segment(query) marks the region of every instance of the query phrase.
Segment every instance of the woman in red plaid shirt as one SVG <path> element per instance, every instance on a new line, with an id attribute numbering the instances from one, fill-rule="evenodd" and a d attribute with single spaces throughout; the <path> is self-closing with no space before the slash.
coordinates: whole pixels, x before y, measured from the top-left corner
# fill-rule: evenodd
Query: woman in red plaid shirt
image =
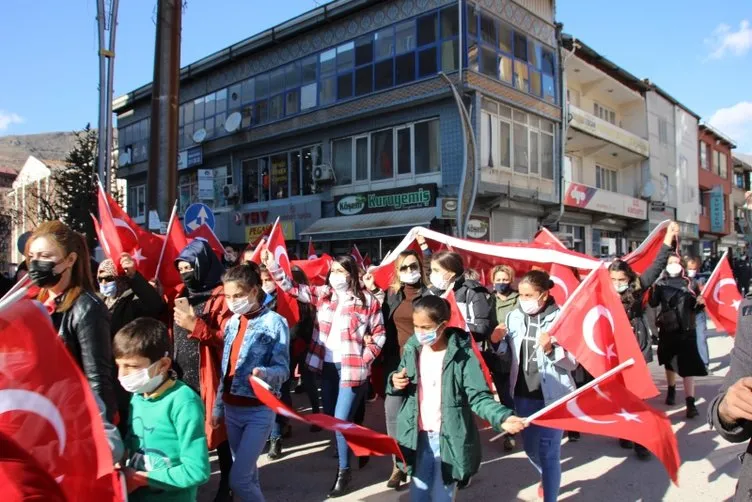
<path id="1" fill-rule="evenodd" d="M 266 250 L 262 256 L 262 260 L 280 287 L 301 302 L 313 304 L 317 312 L 310 350 L 305 362 L 311 370 L 321 374 L 322 384 L 322 398 L 324 412 L 342 420 L 352 421 L 360 403 L 365 398 L 371 365 L 378 356 L 385 341 L 385 332 L 381 308 L 377 299 L 360 285 L 358 265 L 351 256 L 338 256 L 332 263 L 325 286 L 313 287 L 294 283 L 277 264 L 272 253 Z M 337 476 L 329 497 L 343 496 L 350 491 L 351 476 L 348 446 L 342 434 L 337 433 L 336 438 L 339 466 Z"/>

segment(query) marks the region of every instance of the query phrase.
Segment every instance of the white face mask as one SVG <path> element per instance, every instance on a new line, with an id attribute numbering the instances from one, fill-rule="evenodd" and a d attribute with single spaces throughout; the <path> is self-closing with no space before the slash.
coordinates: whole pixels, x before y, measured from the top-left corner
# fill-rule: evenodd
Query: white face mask
<path id="1" fill-rule="evenodd" d="M 347 277 L 341 274 L 331 274 L 329 278 L 329 283 L 333 289 L 334 289 L 338 292 L 343 292 L 347 290 L 349 286 L 349 282 Z"/>
<path id="2" fill-rule="evenodd" d="M 540 298 L 536 299 L 530 300 L 520 300 L 519 303 L 522 310 L 525 314 L 529 315 L 533 315 L 538 313 L 541 309 L 539 302 Z"/>
<path id="3" fill-rule="evenodd" d="M 235 314 L 240 315 L 244 315 L 252 311 L 256 306 L 258 302 L 251 302 L 248 297 L 247 297 L 232 301 L 227 302 L 229 310 Z"/>
<path id="4" fill-rule="evenodd" d="M 143 368 L 124 377 L 119 377 L 119 381 L 124 390 L 130 393 L 137 394 L 149 394 L 158 388 L 165 381 L 165 375 L 159 373 L 153 376 L 149 375 L 151 369 L 156 367 L 160 361 L 156 361 L 147 368 Z"/>
<path id="5" fill-rule="evenodd" d="M 616 282 L 612 282 L 617 292 L 621 294 L 622 293 L 628 289 L 629 285 L 628 283 Z"/>
<path id="6" fill-rule="evenodd" d="M 412 271 L 400 272 L 399 277 L 400 281 L 404 284 L 411 284 L 409 285 L 417 284 L 420 280 L 421 276 L 420 271 L 414 270 Z"/>
<path id="7" fill-rule="evenodd" d="M 430 275 L 429 279 L 432 285 L 438 289 L 444 291 L 448 288 L 450 284 L 450 280 L 445 278 L 445 273 L 433 271 Z"/>
<path id="8" fill-rule="evenodd" d="M 691 270 L 687 270 L 687 275 L 689 278 L 693 278 L 696 277 L 697 271 L 693 269 L 689 269 Z"/>
<path id="9" fill-rule="evenodd" d="M 265 282 L 262 286 L 263 291 L 268 294 L 272 294 L 276 292 L 276 285 L 275 283 L 271 283 Z"/>
<path id="10" fill-rule="evenodd" d="M 682 266 L 678 263 L 671 263 L 666 266 L 666 271 L 671 277 L 675 277 L 679 275 L 682 271 Z"/>

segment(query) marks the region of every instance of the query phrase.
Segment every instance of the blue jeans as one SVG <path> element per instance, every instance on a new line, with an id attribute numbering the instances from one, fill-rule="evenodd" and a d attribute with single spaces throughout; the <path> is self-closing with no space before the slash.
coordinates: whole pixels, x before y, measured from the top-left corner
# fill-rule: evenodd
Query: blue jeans
<path id="1" fill-rule="evenodd" d="M 367 389 L 366 383 L 356 387 L 340 387 L 340 364 L 324 363 L 322 371 L 322 401 L 324 413 L 339 419 L 352 422 Z M 339 462 L 339 469 L 346 469 L 350 467 L 349 458 L 349 449 L 343 434 L 336 432 L 336 443 Z"/>
<path id="2" fill-rule="evenodd" d="M 288 423 L 289 423 L 289 419 L 282 415 L 276 415 L 269 438 L 270 440 L 281 439 L 282 435 L 282 427 Z M 289 407 L 293 408 L 291 396 L 291 388 L 292 378 L 283 383 L 280 390 L 281 394 L 280 400 Z"/>
<path id="3" fill-rule="evenodd" d="M 234 460 L 230 474 L 230 486 L 236 497 L 245 502 L 265 502 L 261 491 L 257 461 L 264 447 L 270 432 L 275 415 L 271 409 L 265 406 L 247 407 L 240 407 L 225 405 L 225 421 L 230 447 Z"/>
<path id="4" fill-rule="evenodd" d="M 456 482 L 445 486 L 442 475 L 442 462 L 440 454 L 440 434 L 436 432 L 419 431 L 418 444 L 416 454 L 416 463 L 414 467 L 410 489 L 410 502 L 453 502 L 456 491 Z"/>
<path id="5" fill-rule="evenodd" d="M 561 478 L 560 450 L 563 431 L 531 424 L 521 432 L 525 451 L 530 461 L 541 475 L 544 492 L 544 502 L 556 502 L 559 493 Z M 515 396 L 514 400 L 515 404 L 516 415 L 522 417 L 528 416 L 544 407 L 544 401 Z"/>

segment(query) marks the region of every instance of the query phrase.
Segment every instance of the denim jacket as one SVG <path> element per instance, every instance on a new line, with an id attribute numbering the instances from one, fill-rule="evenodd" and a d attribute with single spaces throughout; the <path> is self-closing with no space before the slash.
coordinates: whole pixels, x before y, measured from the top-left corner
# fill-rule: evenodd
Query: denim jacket
<path id="1" fill-rule="evenodd" d="M 234 395 L 251 398 L 256 397 L 248 380 L 254 368 L 260 368 L 263 372 L 262 379 L 271 386 L 274 392 L 279 395 L 282 384 L 288 380 L 290 371 L 289 338 L 289 330 L 286 320 L 281 316 L 265 308 L 259 315 L 249 320 L 235 367 L 235 373 L 230 391 Z M 224 332 L 224 349 L 222 357 L 222 375 L 213 412 L 214 416 L 223 417 L 223 408 L 224 376 L 227 372 L 232 345 L 239 331 L 240 315 L 234 315 L 226 324 Z"/>
<path id="2" fill-rule="evenodd" d="M 576 386 L 571 373 L 578 366 L 574 357 L 558 345 L 554 345 L 554 350 L 547 356 L 540 347 L 536 347 L 536 358 L 538 362 L 541 379 L 541 388 L 545 403 L 549 404 L 575 390 Z M 519 372 L 519 356 L 524 337 L 527 330 L 529 316 L 517 308 L 509 313 L 506 318 L 506 323 L 508 334 L 499 346 L 498 352 L 503 355 L 507 350 L 511 350 L 512 362 L 510 377 L 510 390 L 513 395 Z M 537 334 L 548 331 L 560 312 L 557 308 L 543 317 Z"/>

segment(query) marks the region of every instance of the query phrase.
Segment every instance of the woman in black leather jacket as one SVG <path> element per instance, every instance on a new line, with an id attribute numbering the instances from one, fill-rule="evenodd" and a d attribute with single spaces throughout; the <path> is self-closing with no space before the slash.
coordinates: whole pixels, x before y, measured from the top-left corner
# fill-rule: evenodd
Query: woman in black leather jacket
<path id="1" fill-rule="evenodd" d="M 117 408 L 114 390 L 114 362 L 112 353 L 108 310 L 96 296 L 90 269 L 88 248 L 84 237 L 59 221 L 48 221 L 38 226 L 28 241 L 26 254 L 30 278 L 40 289 L 38 300 L 44 304 L 60 337 L 85 375 L 92 389 L 106 405 L 108 421 L 114 421 Z"/>

